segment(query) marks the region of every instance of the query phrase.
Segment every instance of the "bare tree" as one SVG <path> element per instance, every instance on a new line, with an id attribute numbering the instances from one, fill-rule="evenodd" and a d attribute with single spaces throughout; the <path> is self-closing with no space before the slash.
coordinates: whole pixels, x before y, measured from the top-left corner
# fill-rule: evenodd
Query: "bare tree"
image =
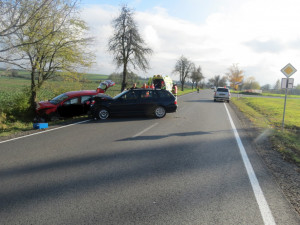
<path id="1" fill-rule="evenodd" d="M 199 65 L 197 68 L 195 66 L 191 74 L 192 84 L 192 90 L 195 83 L 196 85 L 196 89 L 198 86 L 200 81 L 204 79 L 204 77 L 202 73 L 202 69 Z"/>
<path id="2" fill-rule="evenodd" d="M 208 80 L 210 81 L 208 81 L 210 86 L 220 87 L 225 86 L 226 86 L 227 81 L 227 77 L 225 76 L 221 77 L 220 75 L 216 75 L 212 78 Z"/>
<path id="3" fill-rule="evenodd" d="M 195 67 L 193 62 L 189 61 L 186 57 L 182 56 L 178 59 L 175 65 L 175 67 L 173 73 L 179 73 L 181 85 L 181 89 L 183 92 L 184 88 L 184 85 L 186 81 L 186 80 L 190 75 L 194 69 Z"/>
<path id="4" fill-rule="evenodd" d="M 147 55 L 151 55 L 153 51 L 147 47 L 144 41 L 139 33 L 136 23 L 133 18 L 134 14 L 133 10 L 129 8 L 125 5 L 126 6 L 122 6 L 120 14 L 117 18 L 112 21 L 114 32 L 113 36 L 109 39 L 108 46 L 108 50 L 113 54 L 114 60 L 118 68 L 122 66 L 123 68 L 123 77 L 121 91 L 125 89 L 127 85 L 127 76 L 129 68 L 129 65 L 132 65 L 134 69 L 138 68 L 145 71 L 149 68 L 149 63 L 147 59 Z"/>
<path id="5" fill-rule="evenodd" d="M 88 29 L 84 21 L 77 17 L 77 1 L 67 0 L 53 0 L 50 4 L 44 7 L 40 11 L 35 13 L 33 19 L 28 22 L 18 30 L 15 40 L 15 44 L 19 45 L 18 50 L 14 55 L 21 54 L 26 56 L 26 60 L 23 60 L 22 67 L 29 70 L 31 74 L 31 88 L 30 105 L 33 112 L 35 109 L 37 92 L 41 87 L 45 81 L 58 76 L 64 76 L 75 77 L 77 70 L 91 65 L 93 58 L 93 54 L 87 51 L 87 46 L 91 39 L 85 38 L 87 29 Z M 24 14 L 32 15 L 34 13 L 29 11 Z M 30 44 L 25 44 L 29 42 Z"/>

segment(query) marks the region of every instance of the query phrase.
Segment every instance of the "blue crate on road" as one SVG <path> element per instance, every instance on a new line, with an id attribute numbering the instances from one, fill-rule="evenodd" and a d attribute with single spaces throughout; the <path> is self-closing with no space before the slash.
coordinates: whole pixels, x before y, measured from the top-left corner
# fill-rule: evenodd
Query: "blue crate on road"
<path id="1" fill-rule="evenodd" d="M 44 129 L 48 128 L 48 123 L 33 123 L 33 128 L 36 129 Z"/>

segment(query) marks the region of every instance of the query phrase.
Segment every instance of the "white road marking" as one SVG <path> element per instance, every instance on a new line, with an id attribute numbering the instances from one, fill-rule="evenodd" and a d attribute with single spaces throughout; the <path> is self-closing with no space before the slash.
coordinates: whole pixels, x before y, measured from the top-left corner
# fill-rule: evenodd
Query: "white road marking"
<path id="1" fill-rule="evenodd" d="M 32 134 L 27 135 L 15 138 L 9 139 L 10 140 L 1 141 L 0 144 L 7 142 L 8 142 L 24 138 L 31 136 L 37 135 L 48 132 L 55 130 L 61 129 L 67 127 L 83 123 L 90 121 L 91 120 L 86 120 L 84 121 L 83 121 L 67 125 L 56 128 L 51 129 L 39 132 Z"/>
<path id="2" fill-rule="evenodd" d="M 131 137 L 133 138 L 137 137 L 146 132 L 155 126 L 159 124 L 157 123 L 154 124 L 147 128 L 137 134 Z"/>
<path id="3" fill-rule="evenodd" d="M 272 213 L 265 198 L 254 171 L 246 152 L 238 133 L 236 128 L 231 117 L 227 107 L 225 103 L 224 104 L 225 108 L 227 112 L 232 128 L 234 132 L 235 137 L 245 166 L 254 194 L 260 210 L 263 220 L 265 225 L 274 225 L 276 224 L 272 215 Z"/>

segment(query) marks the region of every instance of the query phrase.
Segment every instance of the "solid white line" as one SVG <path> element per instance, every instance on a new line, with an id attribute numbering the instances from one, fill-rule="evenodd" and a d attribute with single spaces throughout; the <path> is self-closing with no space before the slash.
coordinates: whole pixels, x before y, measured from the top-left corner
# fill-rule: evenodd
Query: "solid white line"
<path id="1" fill-rule="evenodd" d="M 274 225 L 276 224 L 272 215 L 272 213 L 265 198 L 254 171 L 246 152 L 232 119 L 225 103 L 224 104 L 225 108 L 227 112 L 232 128 L 234 132 L 235 137 L 245 166 L 254 194 L 260 210 L 263 220 L 265 225 Z"/>
<path id="2" fill-rule="evenodd" d="M 133 138 L 137 137 L 149 130 L 155 126 L 159 124 L 157 123 L 154 124 L 147 128 L 137 134 L 131 137 Z"/>
<path id="3" fill-rule="evenodd" d="M 87 120 L 83 121 L 67 125 L 56 128 L 51 129 L 39 132 L 32 134 L 27 135 L 15 138 L 3 141 L 0 142 L 0 144 L 7 142 L 8 142 L 24 138 L 31 136 L 37 135 L 48 132 L 55 130 L 61 129 L 67 127 L 83 123 L 90 121 L 91 120 Z"/>

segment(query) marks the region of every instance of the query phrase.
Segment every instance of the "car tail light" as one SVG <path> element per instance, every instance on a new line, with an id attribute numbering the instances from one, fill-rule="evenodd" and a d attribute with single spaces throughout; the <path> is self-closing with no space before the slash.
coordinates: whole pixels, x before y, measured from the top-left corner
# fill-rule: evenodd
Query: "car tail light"
<path id="1" fill-rule="evenodd" d="M 90 102 L 90 106 L 94 105 L 95 101 L 96 100 L 91 100 Z"/>
<path id="2" fill-rule="evenodd" d="M 176 101 L 175 99 L 174 104 L 177 105 L 177 100 Z"/>

